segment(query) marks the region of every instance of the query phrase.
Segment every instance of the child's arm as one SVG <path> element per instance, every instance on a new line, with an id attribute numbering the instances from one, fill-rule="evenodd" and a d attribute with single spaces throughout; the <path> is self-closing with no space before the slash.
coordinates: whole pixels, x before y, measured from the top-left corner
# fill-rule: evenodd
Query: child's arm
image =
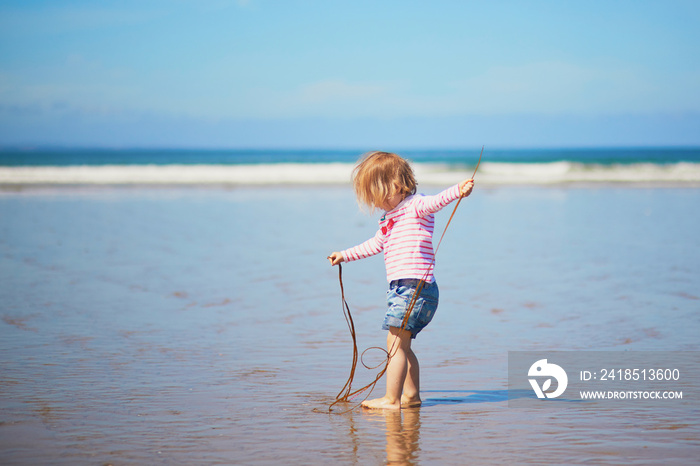
<path id="1" fill-rule="evenodd" d="M 455 200 L 461 197 L 465 197 L 470 195 L 473 188 L 473 179 L 468 179 L 450 187 L 436 195 L 432 196 L 422 196 L 419 201 L 416 207 L 416 212 L 419 217 L 423 217 L 428 214 L 437 212 Z"/>
<path id="2" fill-rule="evenodd" d="M 376 234 L 376 235 L 363 243 L 354 247 L 345 250 L 341 252 L 333 252 L 328 258 L 333 266 L 342 262 L 358 260 L 375 255 L 382 251 L 383 251 L 383 234 L 380 229 Z"/>
<path id="3" fill-rule="evenodd" d="M 327 257 L 329 260 L 332 266 L 337 265 L 344 261 L 343 255 L 339 252 L 334 252 L 329 256 Z"/>
<path id="4" fill-rule="evenodd" d="M 474 180 L 472 179 L 468 179 L 459 183 L 459 190 L 460 188 L 461 197 L 466 197 L 470 195 L 473 189 L 474 184 Z"/>

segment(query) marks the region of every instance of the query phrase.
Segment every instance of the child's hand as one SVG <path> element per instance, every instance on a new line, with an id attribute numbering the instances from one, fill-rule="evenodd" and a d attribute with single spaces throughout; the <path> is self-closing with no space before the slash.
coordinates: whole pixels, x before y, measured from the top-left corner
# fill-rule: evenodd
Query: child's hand
<path id="1" fill-rule="evenodd" d="M 329 256 L 327 258 L 331 263 L 332 266 L 337 265 L 344 261 L 344 259 L 341 253 L 339 252 L 334 252 Z"/>
<path id="2" fill-rule="evenodd" d="M 470 195 L 472 191 L 474 185 L 474 181 L 473 179 L 469 179 L 460 183 L 459 186 L 461 197 L 466 197 Z"/>

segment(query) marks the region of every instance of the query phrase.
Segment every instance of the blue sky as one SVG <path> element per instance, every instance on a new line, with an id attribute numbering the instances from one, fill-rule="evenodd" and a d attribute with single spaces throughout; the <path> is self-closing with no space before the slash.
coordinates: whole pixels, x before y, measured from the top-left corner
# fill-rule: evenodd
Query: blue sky
<path id="1" fill-rule="evenodd" d="M 560 147 L 638 145 L 700 145 L 700 1 L 350 1 L 244 0 L 90 1 L 3 1 L 0 6 L 0 145 L 55 145 L 125 147 L 184 147 L 469 148 L 485 144 L 495 147 Z"/>

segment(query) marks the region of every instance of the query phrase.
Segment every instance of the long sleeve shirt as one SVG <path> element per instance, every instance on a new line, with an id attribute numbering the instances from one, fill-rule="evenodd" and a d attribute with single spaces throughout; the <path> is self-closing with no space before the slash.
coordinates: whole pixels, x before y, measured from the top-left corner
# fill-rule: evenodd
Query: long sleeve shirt
<path id="1" fill-rule="evenodd" d="M 419 194 L 408 196 L 392 210 L 386 213 L 379 221 L 379 228 L 374 237 L 354 247 L 341 251 L 345 261 L 359 260 L 379 253 L 383 251 L 388 281 L 406 278 L 425 279 L 429 284 L 435 281 L 433 274 L 434 256 L 432 238 L 434 227 L 434 213 L 460 197 L 459 185 L 455 185 L 433 196 Z"/>

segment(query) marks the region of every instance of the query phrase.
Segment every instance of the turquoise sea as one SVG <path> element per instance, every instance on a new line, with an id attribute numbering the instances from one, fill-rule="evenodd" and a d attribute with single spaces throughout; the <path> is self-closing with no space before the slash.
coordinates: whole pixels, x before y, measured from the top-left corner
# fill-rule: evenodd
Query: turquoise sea
<path id="1" fill-rule="evenodd" d="M 30 185 L 144 185 L 208 185 L 341 184 L 348 183 L 353 165 L 364 150 L 147 150 L 125 149 L 0 149 L 0 187 L 18 187 Z M 599 148 L 577 149 L 533 149 L 509 150 L 485 148 L 480 173 L 480 183 L 488 185 L 540 185 L 570 183 L 627 183 L 700 185 L 700 147 L 688 148 Z M 409 150 L 397 152 L 412 161 L 420 180 L 425 184 L 442 185 L 448 183 L 455 172 L 464 175 L 471 172 L 478 161 L 480 148 L 469 150 Z"/>
<path id="2" fill-rule="evenodd" d="M 0 166 L 129 165 L 167 164 L 184 165 L 223 165 L 297 163 L 354 163 L 360 155 L 368 150 L 271 150 L 259 149 L 251 150 L 149 149 L 9 149 L 0 150 Z M 499 163 L 536 163 L 571 162 L 585 164 L 634 164 L 638 163 L 671 164 L 682 162 L 700 163 L 700 147 L 641 148 L 623 147 L 616 148 L 540 149 L 485 149 L 488 161 Z M 480 147 L 466 150 L 393 150 L 406 158 L 419 163 L 441 163 L 455 165 L 474 165 L 479 158 Z"/>

